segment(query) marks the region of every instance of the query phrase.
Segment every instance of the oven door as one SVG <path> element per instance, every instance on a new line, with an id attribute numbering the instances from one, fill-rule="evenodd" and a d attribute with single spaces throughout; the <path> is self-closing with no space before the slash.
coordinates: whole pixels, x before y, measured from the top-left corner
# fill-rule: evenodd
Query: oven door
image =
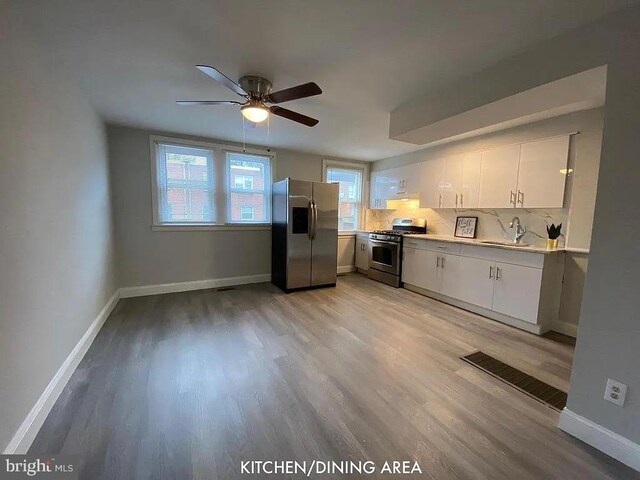
<path id="1" fill-rule="evenodd" d="M 369 239 L 369 268 L 396 275 L 399 275 L 400 271 L 400 245 L 397 243 Z"/>

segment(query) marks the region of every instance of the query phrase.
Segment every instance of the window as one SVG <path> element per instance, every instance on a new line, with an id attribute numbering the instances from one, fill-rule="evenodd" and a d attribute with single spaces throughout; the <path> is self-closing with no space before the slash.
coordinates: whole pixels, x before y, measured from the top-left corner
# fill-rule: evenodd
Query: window
<path id="1" fill-rule="evenodd" d="M 154 177 L 153 218 L 155 226 L 184 225 L 269 224 L 270 220 L 272 161 L 271 156 L 227 150 L 225 146 L 198 142 L 184 144 L 176 138 L 173 143 L 169 138 L 152 136 L 152 169 Z"/>
<path id="2" fill-rule="evenodd" d="M 249 176 L 239 175 L 235 175 L 233 182 L 234 182 L 234 187 L 238 189 L 243 189 L 252 190 L 253 188 L 253 177 Z"/>
<path id="3" fill-rule="evenodd" d="M 244 220 L 250 221 L 254 220 L 254 212 L 255 210 L 253 206 L 242 206 L 241 209 L 241 218 L 244 222 Z"/>
<path id="4" fill-rule="evenodd" d="M 264 223 L 270 221 L 271 185 L 270 157 L 234 152 L 226 152 L 229 183 L 228 219 L 230 223 Z"/>
<path id="5" fill-rule="evenodd" d="M 211 150 L 163 144 L 158 146 L 157 153 L 157 168 L 159 207 L 158 212 L 160 222 L 194 223 L 213 222 L 214 218 L 213 199 L 214 195 L 213 154 Z"/>
<path id="6" fill-rule="evenodd" d="M 324 177 L 326 182 L 337 182 L 340 184 L 339 191 L 339 209 L 338 214 L 339 220 L 338 227 L 339 231 L 353 231 L 360 227 L 362 203 L 362 199 L 363 179 L 365 170 L 365 166 L 343 162 L 329 162 L 325 161 L 324 168 Z"/>

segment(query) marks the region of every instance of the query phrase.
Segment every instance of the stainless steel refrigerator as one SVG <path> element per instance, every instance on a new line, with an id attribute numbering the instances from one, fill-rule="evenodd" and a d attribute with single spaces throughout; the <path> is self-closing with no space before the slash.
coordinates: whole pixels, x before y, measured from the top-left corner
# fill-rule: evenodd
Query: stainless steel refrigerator
<path id="1" fill-rule="evenodd" d="M 272 195 L 272 282 L 286 292 L 323 286 L 335 286 L 337 273 L 338 205 L 339 183 L 328 183 L 301 181 L 288 178 L 273 184 Z"/>

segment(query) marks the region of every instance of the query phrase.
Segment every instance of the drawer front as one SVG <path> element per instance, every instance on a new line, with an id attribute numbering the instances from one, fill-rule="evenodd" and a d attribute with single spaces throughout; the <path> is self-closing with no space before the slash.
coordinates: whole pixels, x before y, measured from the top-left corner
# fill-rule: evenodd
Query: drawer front
<path id="1" fill-rule="evenodd" d="M 460 254 L 461 247 L 462 245 L 457 243 L 428 240 L 427 242 L 426 249 L 434 252 L 445 253 L 456 255 Z"/>
<path id="2" fill-rule="evenodd" d="M 423 239 L 411 238 L 404 237 L 403 240 L 403 247 L 411 248 L 415 249 L 426 250 L 427 248 L 427 240 Z"/>
<path id="3" fill-rule="evenodd" d="M 539 268 L 543 268 L 545 254 L 504 249 L 493 247 L 469 245 L 461 245 L 460 254 L 464 256 L 486 260 L 530 267 Z"/>

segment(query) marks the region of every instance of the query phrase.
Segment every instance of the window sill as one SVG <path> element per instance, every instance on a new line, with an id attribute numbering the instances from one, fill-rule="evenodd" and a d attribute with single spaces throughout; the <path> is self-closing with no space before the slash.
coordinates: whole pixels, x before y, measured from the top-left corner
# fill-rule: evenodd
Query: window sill
<path id="1" fill-rule="evenodd" d="M 271 231 L 271 224 L 223 224 L 219 225 L 211 224 L 162 224 L 160 225 L 152 225 L 151 230 L 154 232 L 164 232 L 187 231 Z"/>

